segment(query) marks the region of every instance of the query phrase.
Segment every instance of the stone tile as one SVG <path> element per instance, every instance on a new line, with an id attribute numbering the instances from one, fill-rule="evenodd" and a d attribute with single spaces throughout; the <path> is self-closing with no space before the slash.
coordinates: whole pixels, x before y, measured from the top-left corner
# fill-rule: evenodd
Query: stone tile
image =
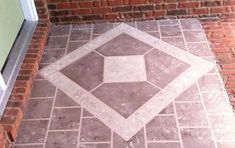
<path id="1" fill-rule="evenodd" d="M 95 118 L 84 118 L 82 122 L 82 124 L 80 136 L 80 141 L 83 142 L 99 142 L 110 141 L 111 139 L 111 130 L 105 125 L 102 122 Z"/>
<path id="2" fill-rule="evenodd" d="M 169 143 L 165 142 L 163 143 L 160 142 L 156 143 L 148 143 L 148 148 L 181 148 L 181 146 L 179 142 L 171 142 Z"/>
<path id="3" fill-rule="evenodd" d="M 178 25 L 169 25 L 167 26 L 160 26 L 160 29 L 162 37 L 167 37 L 178 36 L 182 36 L 182 31 L 181 33 L 180 26 Z"/>
<path id="4" fill-rule="evenodd" d="M 144 131 L 142 130 L 140 131 L 133 137 L 129 140 L 128 141 L 124 141 L 121 137 L 114 133 L 113 138 L 113 148 L 145 148 L 145 146 Z"/>
<path id="5" fill-rule="evenodd" d="M 151 85 L 145 82 L 135 82 L 131 83 L 106 83 L 101 86 L 92 92 L 92 94 L 119 113 L 126 118 L 132 114 L 133 113 L 146 102 L 158 92 L 159 90 Z"/>
<path id="6" fill-rule="evenodd" d="M 70 30 L 70 25 L 53 25 L 50 30 L 49 36 L 59 36 L 68 35 Z"/>
<path id="7" fill-rule="evenodd" d="M 157 21 L 140 21 L 135 23 L 137 23 L 137 28 L 143 31 L 158 31 L 158 25 Z"/>
<path id="8" fill-rule="evenodd" d="M 163 141 L 170 140 L 177 140 L 179 139 L 178 134 L 178 132 L 176 120 L 174 115 L 170 116 L 157 116 L 151 121 L 146 125 L 146 128 L 147 140 L 152 141 L 160 141 L 165 140 Z"/>
<path id="9" fill-rule="evenodd" d="M 113 82 L 134 82 L 145 81 L 147 80 L 146 73 L 144 56 L 122 56 L 120 57 L 106 57 L 104 61 L 104 82 L 110 83 Z"/>
<path id="10" fill-rule="evenodd" d="M 79 29 L 73 30 L 71 31 L 70 40 L 71 41 L 86 40 L 90 40 L 91 36 L 91 29 L 86 28 L 84 29 Z"/>
<path id="11" fill-rule="evenodd" d="M 147 77 L 148 81 L 149 81 L 162 88 L 163 88 L 167 85 L 185 70 L 187 69 L 188 65 L 189 64 L 184 63 L 181 61 L 164 53 L 157 49 L 153 49 L 152 51 L 145 55 L 146 65 Z"/>
<path id="12" fill-rule="evenodd" d="M 212 140 L 212 135 L 211 137 L 210 129 L 208 128 L 197 128 L 189 129 L 191 128 L 187 128 L 185 129 L 181 129 L 181 134 L 184 148 L 215 148 L 215 146 Z"/>
<path id="13" fill-rule="evenodd" d="M 164 25 L 168 26 L 171 25 L 179 25 L 179 23 L 177 19 L 170 19 L 166 20 L 159 20 L 159 25 L 163 26 Z"/>
<path id="14" fill-rule="evenodd" d="M 13 148 L 43 148 L 43 144 L 39 144 L 41 145 L 14 145 Z"/>
<path id="15" fill-rule="evenodd" d="M 76 102 L 72 100 L 72 99 L 62 92 L 63 91 L 58 90 L 57 94 L 55 100 L 56 98 L 55 103 L 54 107 L 55 106 L 56 107 L 60 107 L 75 106 L 81 106 Z"/>
<path id="16" fill-rule="evenodd" d="M 113 28 L 113 24 L 111 23 L 102 23 L 98 24 L 94 24 L 93 27 L 93 34 L 102 34 Z"/>
<path id="17" fill-rule="evenodd" d="M 129 21 L 131 22 L 116 22 L 114 23 L 114 27 L 115 27 L 121 24 L 122 23 L 124 23 L 132 27 L 136 28 L 136 23 L 133 21 Z"/>
<path id="18" fill-rule="evenodd" d="M 57 130 L 74 129 L 78 129 L 79 127 L 80 122 L 81 110 L 80 108 L 70 108 L 56 109 L 56 107 L 53 111 L 53 114 L 51 120 L 50 129 L 53 130 Z"/>
<path id="19" fill-rule="evenodd" d="M 64 56 L 65 50 L 44 50 L 44 52 L 42 58 L 41 63 L 52 63 L 59 59 L 60 58 Z"/>
<path id="20" fill-rule="evenodd" d="M 197 103 L 193 102 L 195 103 L 176 103 L 175 105 L 178 119 L 179 125 L 180 126 L 206 126 L 208 125 L 206 115 L 204 111 L 203 105 L 201 103 Z"/>
<path id="21" fill-rule="evenodd" d="M 29 100 L 27 109 L 24 115 L 25 120 L 26 119 L 30 119 L 45 118 L 49 118 L 50 116 L 51 109 L 52 107 L 53 99 L 32 99 L 30 100 Z"/>
<path id="22" fill-rule="evenodd" d="M 93 115 L 85 109 L 83 109 L 83 117 L 92 117 Z"/>
<path id="23" fill-rule="evenodd" d="M 54 97 L 56 88 L 50 83 L 46 80 L 41 80 L 37 81 L 34 81 L 33 86 L 31 92 L 31 98 L 34 97 Z"/>
<path id="24" fill-rule="evenodd" d="M 48 49 L 55 49 L 62 48 L 66 48 L 67 43 L 68 39 L 68 37 L 64 36 L 66 37 L 49 37 L 47 41 L 47 44 L 45 48 Z"/>
<path id="25" fill-rule="evenodd" d="M 49 65 L 50 64 L 44 64 L 40 63 L 39 66 L 39 70 L 40 70 L 45 67 Z"/>
<path id="26" fill-rule="evenodd" d="M 72 30 L 91 30 L 92 26 L 92 24 L 72 24 Z"/>
<path id="27" fill-rule="evenodd" d="M 172 103 L 169 105 L 160 112 L 159 114 L 174 114 L 175 113 L 174 110 L 173 104 Z"/>
<path id="28" fill-rule="evenodd" d="M 102 54 L 106 56 L 116 56 L 133 55 L 140 55 L 145 53 L 152 48 L 152 47 L 130 36 L 126 34 L 122 34 L 109 41 L 100 47 L 95 50 Z M 136 48 L 133 48 L 134 47 Z"/>
<path id="29" fill-rule="evenodd" d="M 79 148 L 111 148 L 111 145 L 107 143 L 103 143 L 99 144 L 80 144 Z"/>
<path id="30" fill-rule="evenodd" d="M 94 39 L 100 36 L 102 34 L 92 34 L 92 39 Z"/>
<path id="31" fill-rule="evenodd" d="M 202 43 L 204 42 L 200 43 L 189 43 L 187 44 L 189 52 L 195 55 L 202 57 L 208 57 L 213 56 L 213 55 L 207 43 L 206 42 Z"/>
<path id="32" fill-rule="evenodd" d="M 16 139 L 16 144 L 20 144 L 35 143 L 43 143 L 45 138 L 48 124 L 48 120 L 38 120 L 36 121 L 22 121 L 21 124 L 18 134 L 17 141 Z"/>
<path id="33" fill-rule="evenodd" d="M 77 142 L 78 136 L 78 132 L 68 131 L 70 132 L 49 132 L 48 135 L 45 148 L 77 148 Z"/>
<path id="34" fill-rule="evenodd" d="M 67 50 L 67 53 L 71 53 L 70 52 L 75 50 L 79 48 L 86 43 L 88 42 L 86 41 L 78 41 L 76 42 L 69 42 Z"/>
<path id="35" fill-rule="evenodd" d="M 233 110 L 228 98 L 227 94 L 223 93 L 202 93 L 202 97 L 204 101 L 206 109 L 208 113 L 217 114 L 229 114 L 229 113 L 233 114 Z"/>
<path id="36" fill-rule="evenodd" d="M 219 75 L 215 74 L 208 74 L 210 75 L 206 75 L 201 78 L 198 80 L 199 88 L 201 92 L 216 92 L 223 91 L 224 89 L 224 87 L 221 81 L 221 77 L 220 79 Z"/>
<path id="37" fill-rule="evenodd" d="M 62 69 L 61 72 L 75 82 L 85 89 L 89 91 L 96 87 L 97 86 L 102 83 L 103 79 L 103 68 L 104 58 L 94 52 L 92 52 L 79 59 L 70 65 Z"/>
<path id="38" fill-rule="evenodd" d="M 231 115 L 209 115 L 209 119 L 212 127 L 212 129 L 214 133 L 215 139 L 221 141 L 235 141 L 235 129 L 234 125 L 235 121 L 235 115 L 233 114 Z"/>
<path id="39" fill-rule="evenodd" d="M 186 42 L 206 42 L 207 40 L 205 35 L 203 31 L 183 31 L 185 38 Z"/>
<path id="40" fill-rule="evenodd" d="M 201 101 L 201 100 L 197 84 L 195 83 L 192 85 L 187 89 L 179 96 L 174 100 L 178 101 Z"/>
<path id="41" fill-rule="evenodd" d="M 217 144 L 218 148 L 234 148 L 235 146 L 235 142 L 218 142 Z"/>
<path id="42" fill-rule="evenodd" d="M 181 26 L 183 30 L 187 30 L 190 29 L 188 30 L 193 29 L 202 29 L 202 26 L 199 20 L 197 19 L 182 19 L 181 21 L 180 19 Z"/>
<path id="43" fill-rule="evenodd" d="M 173 45 L 174 46 L 175 46 L 184 50 L 186 50 L 185 42 L 184 41 L 183 37 L 171 37 L 169 38 L 162 38 L 162 40 L 168 42 L 168 43 Z"/>
<path id="44" fill-rule="evenodd" d="M 160 33 L 158 32 L 146 32 L 149 34 L 157 38 L 160 38 Z"/>

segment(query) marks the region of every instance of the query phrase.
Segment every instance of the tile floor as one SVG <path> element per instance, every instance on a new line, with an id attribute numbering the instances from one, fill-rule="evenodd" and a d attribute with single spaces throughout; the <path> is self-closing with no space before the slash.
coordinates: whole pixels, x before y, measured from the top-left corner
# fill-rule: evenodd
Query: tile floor
<path id="1" fill-rule="evenodd" d="M 40 66 L 40 73 L 36 78 L 26 112 L 14 148 L 135 148 L 235 148 L 235 115 L 230 104 L 220 76 L 215 65 L 214 58 L 200 23 L 197 19 L 184 19 L 182 20 L 170 20 L 135 22 L 121 24 L 117 23 L 86 25 L 73 25 L 53 26 L 48 41 Z"/>

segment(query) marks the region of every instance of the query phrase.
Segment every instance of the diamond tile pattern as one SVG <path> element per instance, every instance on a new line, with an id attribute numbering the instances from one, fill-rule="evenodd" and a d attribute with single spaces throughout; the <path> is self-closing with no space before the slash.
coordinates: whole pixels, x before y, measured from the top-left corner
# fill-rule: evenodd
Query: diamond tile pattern
<path id="1" fill-rule="evenodd" d="M 204 65 L 199 57 L 213 58 L 199 20 L 195 19 L 184 19 L 180 20 L 169 20 L 136 22 L 126 23 L 139 30 L 134 30 L 129 27 L 123 32 L 115 31 L 114 27 L 120 27 L 118 23 L 113 23 L 53 26 L 50 35 L 47 45 L 44 59 L 40 65 L 45 68 L 41 70 L 39 78 L 34 83 L 30 98 L 28 110 L 25 114 L 14 148 L 20 147 L 53 148 L 57 147 L 64 148 L 122 148 L 126 147 L 135 148 L 196 148 L 233 147 L 234 143 L 222 141 L 235 141 L 234 114 L 228 102 L 227 94 L 217 71 L 208 74 L 204 73 L 198 79 L 190 77 L 200 71 Z M 105 63 L 106 59 L 124 58 L 126 56 L 126 61 L 116 60 L 120 63 L 113 63 L 106 67 Z M 113 73 L 111 80 L 105 83 L 105 76 Z M 196 71 L 187 72 L 193 64 Z M 52 68 L 46 75 L 42 73 L 47 68 Z M 199 61 L 195 64 L 187 61 Z M 143 57 L 140 63 L 139 57 Z"/>

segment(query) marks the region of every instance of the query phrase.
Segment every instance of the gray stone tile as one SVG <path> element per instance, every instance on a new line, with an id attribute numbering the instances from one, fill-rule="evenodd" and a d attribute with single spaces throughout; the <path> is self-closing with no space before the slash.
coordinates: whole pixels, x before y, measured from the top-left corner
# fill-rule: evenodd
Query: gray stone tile
<path id="1" fill-rule="evenodd" d="M 130 36 L 126 34 L 121 34 L 110 41 L 106 43 L 100 47 L 95 50 L 102 54 L 106 56 L 116 56 L 133 55 L 139 55 L 143 54 L 152 48 L 152 47 Z M 134 47 L 136 48 L 133 48 Z"/>
<path id="2" fill-rule="evenodd" d="M 71 53 L 69 52 L 73 51 L 77 49 L 86 43 L 88 42 L 86 41 L 78 41 L 76 42 L 69 42 L 67 50 L 67 53 Z"/>
<path id="3" fill-rule="evenodd" d="M 177 19 L 171 19 L 167 20 L 159 20 L 159 25 L 163 26 L 164 25 L 168 26 L 171 25 L 179 25 L 179 23 Z"/>
<path id="4" fill-rule="evenodd" d="M 101 86 L 92 92 L 92 94 L 119 113 L 126 118 L 129 116 L 145 103 L 159 91 L 158 89 L 149 84 L 145 82 L 134 82 L 132 83 L 106 83 Z"/>
<path id="5" fill-rule="evenodd" d="M 31 92 L 31 98 L 34 97 L 54 97 L 56 88 L 50 83 L 46 80 L 41 80 L 37 81 L 34 81 L 33 86 Z"/>
<path id="6" fill-rule="evenodd" d="M 172 37 L 168 38 L 162 38 L 162 40 L 167 42 L 173 45 L 174 46 L 175 46 L 184 50 L 186 50 L 185 42 L 184 41 L 183 37 Z"/>
<path id="7" fill-rule="evenodd" d="M 80 141 L 83 142 L 99 142 L 110 141 L 111 139 L 111 130 L 105 125 L 102 122 L 95 118 L 84 118 L 82 122 L 82 124 L 80 136 Z"/>
<path id="8" fill-rule="evenodd" d="M 124 141 L 121 137 L 114 133 L 113 136 L 113 148 L 145 148 L 145 146 L 144 131 L 142 130 L 140 131 L 133 137 L 129 140 L 128 141 Z"/>
<path id="9" fill-rule="evenodd" d="M 69 34 L 70 26 L 71 25 L 53 25 L 51 28 L 49 35 L 50 36 L 59 36 L 68 35 Z"/>
<path id="10" fill-rule="evenodd" d="M 158 32 L 146 32 L 149 34 L 157 38 L 160 38 L 160 33 Z"/>
<path id="11" fill-rule="evenodd" d="M 43 148 L 43 144 L 39 145 L 14 145 L 13 148 Z"/>
<path id="12" fill-rule="evenodd" d="M 174 114 L 173 116 L 158 116 L 156 117 L 146 125 L 146 128 L 147 140 L 154 141 L 171 140 L 177 140 L 179 139 L 178 135 L 178 131 L 176 121 Z"/>
<path id="13" fill-rule="evenodd" d="M 61 107 L 74 106 L 80 106 L 80 105 L 65 94 L 61 91 L 59 90 L 58 90 L 55 100 L 55 105 L 53 106 L 57 107 Z"/>
<path id="14" fill-rule="evenodd" d="M 83 117 L 92 117 L 93 115 L 85 109 L 83 109 Z"/>
<path id="15" fill-rule="evenodd" d="M 51 120 L 50 129 L 53 130 L 59 130 L 74 129 L 78 129 L 79 127 L 80 122 L 81 110 L 80 108 L 63 108 L 59 109 L 55 108 L 53 111 L 53 114 Z"/>
<path id="16" fill-rule="evenodd" d="M 91 29 L 89 29 L 85 28 L 85 29 L 72 30 L 70 36 L 70 41 L 87 40 L 90 40 L 91 34 Z"/>
<path id="17" fill-rule="evenodd" d="M 16 144 L 20 144 L 35 143 L 43 143 L 45 138 L 48 124 L 48 120 L 40 120 L 36 121 L 22 121 L 21 124 L 18 135 L 16 142 Z"/>
<path id="18" fill-rule="evenodd" d="M 206 75 L 201 78 L 198 80 L 199 88 L 201 92 L 216 92 L 223 91 L 224 89 L 224 87 L 221 81 L 221 77 L 220 79 L 219 75 L 215 74 L 208 74 L 210 75 Z"/>
<path id="19" fill-rule="evenodd" d="M 178 36 L 182 36 L 182 31 L 181 33 L 180 26 L 178 25 L 170 25 L 168 26 L 160 26 L 160 29 L 162 37 L 167 37 Z"/>
<path id="20" fill-rule="evenodd" d="M 183 30 L 198 29 L 202 29 L 202 26 L 199 20 L 197 19 L 182 19 L 181 21 L 180 19 L 181 26 Z"/>
<path id="21" fill-rule="evenodd" d="M 61 72 L 75 82 L 85 89 L 89 91 L 96 87 L 97 86 L 102 83 L 103 79 L 103 70 L 104 58 L 96 53 L 94 52 L 92 52 L 79 59 L 70 65 L 62 69 Z"/>
<path id="22" fill-rule="evenodd" d="M 68 39 L 68 37 L 64 36 L 66 37 L 49 37 L 47 41 L 47 44 L 45 48 L 48 49 L 55 49 L 62 48 L 66 48 L 67 43 Z"/>
<path id="23" fill-rule="evenodd" d="M 90 30 L 92 26 L 91 24 L 72 24 L 72 30 Z"/>
<path id="24" fill-rule="evenodd" d="M 99 24 L 94 24 L 93 27 L 93 34 L 102 34 L 108 31 L 113 28 L 113 24 L 111 23 L 101 23 Z"/>
<path id="25" fill-rule="evenodd" d="M 180 142 L 168 142 L 170 143 L 165 142 L 163 143 L 160 142 L 156 143 L 148 143 L 147 147 L 148 145 L 148 148 L 181 148 Z"/>
<path id="26" fill-rule="evenodd" d="M 41 62 L 42 63 L 52 63 L 59 59 L 60 58 L 64 56 L 65 50 L 45 50 L 42 57 Z"/>
<path id="27" fill-rule="evenodd" d="M 180 126 L 207 126 L 208 124 L 205 112 L 202 104 L 201 103 L 197 103 L 193 102 L 195 103 L 176 103 L 175 105 L 178 119 L 179 125 Z"/>
<path id="28" fill-rule="evenodd" d="M 104 143 L 101 143 L 103 144 L 80 144 L 79 148 L 111 148 L 111 144 L 106 143 L 108 144 Z"/>
<path id="29" fill-rule="evenodd" d="M 206 42 L 202 43 L 204 42 L 200 43 L 189 43 L 187 44 L 189 52 L 195 55 L 202 57 L 209 57 L 213 56 L 213 55 L 207 43 Z"/>
<path id="30" fill-rule="evenodd" d="M 174 114 L 175 113 L 174 110 L 173 104 L 172 103 L 169 105 L 158 114 Z"/>
<path id="31" fill-rule="evenodd" d="M 32 99 L 30 100 L 29 100 L 27 109 L 24 115 L 25 120 L 26 119 L 30 119 L 45 118 L 49 118 L 50 116 L 51 109 L 52 107 L 53 99 Z"/>
<path id="32" fill-rule="evenodd" d="M 77 148 L 77 142 L 78 136 L 78 132 L 74 132 L 70 131 L 72 132 L 49 132 L 48 135 L 45 148 Z"/>
<path id="33" fill-rule="evenodd" d="M 181 134 L 184 148 L 215 148 L 215 146 L 212 140 L 212 135 L 211 137 L 210 129 L 208 128 L 194 128 L 192 129 L 188 128 L 184 128 L 186 129 L 181 129 Z"/>
<path id="34" fill-rule="evenodd" d="M 192 85 L 187 89 L 179 96 L 174 100 L 178 101 L 199 101 L 201 100 L 197 84 L 195 83 Z"/>
<path id="35" fill-rule="evenodd" d="M 158 25 L 157 21 L 140 21 L 135 23 L 137 23 L 137 28 L 143 31 L 158 31 Z"/>
<path id="36" fill-rule="evenodd" d="M 183 31 L 185 38 L 186 42 L 206 42 L 207 40 L 205 35 L 203 31 Z"/>

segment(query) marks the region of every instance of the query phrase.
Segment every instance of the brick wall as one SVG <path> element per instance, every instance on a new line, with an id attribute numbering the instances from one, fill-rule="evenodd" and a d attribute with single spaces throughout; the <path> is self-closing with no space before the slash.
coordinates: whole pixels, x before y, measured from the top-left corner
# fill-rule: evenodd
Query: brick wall
<path id="1" fill-rule="evenodd" d="M 10 148 L 15 139 L 17 135 L 18 129 L 22 119 L 24 110 L 27 103 L 29 94 L 31 89 L 32 83 L 38 70 L 39 64 L 47 38 L 49 28 L 50 24 L 48 13 L 45 0 L 34 0 L 37 8 L 37 11 L 39 16 L 39 20 L 38 25 L 34 33 L 22 65 L 13 89 L 2 117 L 0 121 L 0 148 Z"/>
<path id="2" fill-rule="evenodd" d="M 104 20 L 113 21 L 118 21 L 138 19 L 155 19 L 167 17 L 193 17 L 200 16 L 198 17 L 213 16 L 226 17 L 235 13 L 235 0 L 47 0 L 47 4 L 50 16 L 51 22 L 58 23 L 66 23 L 89 22 L 95 22 Z"/>

